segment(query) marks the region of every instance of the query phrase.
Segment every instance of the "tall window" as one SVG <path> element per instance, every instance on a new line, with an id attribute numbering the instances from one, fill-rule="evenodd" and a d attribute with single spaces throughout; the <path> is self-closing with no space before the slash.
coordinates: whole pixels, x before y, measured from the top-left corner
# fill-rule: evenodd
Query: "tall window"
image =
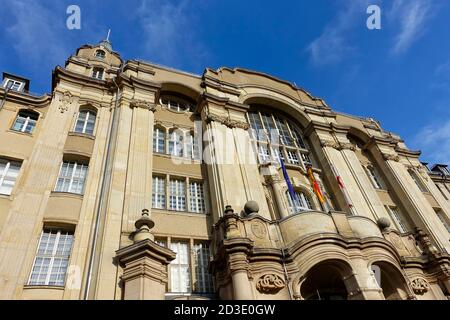
<path id="1" fill-rule="evenodd" d="M 184 133 L 179 130 L 175 129 L 170 133 L 169 144 L 169 154 L 176 156 L 182 157 L 183 155 L 183 134 Z"/>
<path id="2" fill-rule="evenodd" d="M 205 204 L 203 187 L 202 183 L 198 182 L 190 182 L 189 184 L 190 200 L 191 212 L 203 213 L 206 211 Z"/>
<path id="3" fill-rule="evenodd" d="M 161 209 L 165 209 L 166 205 L 166 200 L 165 196 L 166 192 L 166 185 L 165 178 L 157 176 L 153 176 L 152 193 L 152 207 L 155 208 Z"/>
<path id="4" fill-rule="evenodd" d="M 73 241 L 73 233 L 58 229 L 44 229 L 41 235 L 37 252 L 33 265 L 30 277 L 28 283 L 30 285 L 64 286 L 66 274 Z"/>
<path id="5" fill-rule="evenodd" d="M 437 215 L 439 219 L 450 234 L 450 224 L 447 219 L 447 218 L 444 213 L 441 209 L 435 209 L 436 215 Z"/>
<path id="6" fill-rule="evenodd" d="M 188 133 L 187 132 L 186 147 L 186 156 L 191 159 L 200 159 L 200 155 L 199 144 L 197 140 L 192 132 Z"/>
<path id="7" fill-rule="evenodd" d="M 86 110 L 82 110 L 78 113 L 74 132 L 89 134 L 89 135 L 93 135 L 95 125 L 96 117 L 96 113 L 92 111 Z"/>
<path id="8" fill-rule="evenodd" d="M 398 207 L 390 206 L 385 206 L 387 210 L 395 224 L 397 228 L 401 233 L 405 233 L 411 230 L 410 226 L 403 214 L 399 209 Z"/>
<path id="9" fill-rule="evenodd" d="M 194 265 L 195 277 L 194 290 L 197 292 L 206 293 L 215 291 L 214 290 L 212 278 L 208 270 L 208 266 L 210 258 L 210 252 L 208 244 L 204 242 L 194 243 L 194 249 L 193 247 L 194 255 Z"/>
<path id="10" fill-rule="evenodd" d="M 411 177 L 422 193 L 423 192 L 428 192 L 427 188 L 425 186 L 417 175 L 414 171 L 410 169 L 408 171 Z"/>
<path id="11" fill-rule="evenodd" d="M 55 191 L 62 192 L 66 192 L 80 194 L 84 193 L 84 187 L 88 169 L 87 165 L 74 162 L 68 162 L 64 161 L 61 166 L 57 183 Z"/>
<path id="12" fill-rule="evenodd" d="M 383 189 L 383 185 L 382 185 L 380 176 L 379 175 L 377 170 L 371 165 L 365 167 L 367 173 L 373 185 L 376 189 Z"/>
<path id="13" fill-rule="evenodd" d="M 92 73 L 92 78 L 98 79 L 101 80 L 103 79 L 103 75 L 104 71 L 103 68 L 95 67 L 94 66 Z"/>
<path id="14" fill-rule="evenodd" d="M 154 128 L 153 139 L 153 151 L 156 153 L 165 153 L 165 131 L 161 128 L 156 127 Z"/>
<path id="15" fill-rule="evenodd" d="M 258 112 L 248 112 L 248 120 L 250 124 L 251 136 L 254 141 L 255 146 L 259 156 L 258 158 L 260 163 L 268 162 L 271 159 L 280 162 L 280 158 L 284 159 L 287 158 L 288 163 L 295 165 L 299 165 L 304 162 L 304 165 L 312 164 L 306 144 L 298 128 L 290 121 L 280 116 Z"/>
<path id="16" fill-rule="evenodd" d="M 171 288 L 171 292 L 191 292 L 190 270 L 190 266 L 189 262 L 190 258 L 189 250 L 189 246 L 188 242 L 180 241 L 172 241 L 170 245 L 170 249 L 176 253 L 176 258 L 170 264 Z"/>
<path id="17" fill-rule="evenodd" d="M 5 159 L 0 158 L 0 194 L 6 195 L 10 195 L 14 186 L 20 170 L 21 164 L 20 162 L 12 161 Z"/>
<path id="18" fill-rule="evenodd" d="M 27 110 L 21 110 L 17 115 L 13 126 L 12 129 L 16 131 L 28 133 L 32 133 L 32 132 L 36 125 L 37 119 L 38 121 L 39 114 L 35 112 Z"/>
<path id="19" fill-rule="evenodd" d="M 176 179 L 171 179 L 170 182 L 170 204 L 169 208 L 172 210 L 181 211 L 185 211 L 186 209 L 185 183 L 184 181 Z"/>
<path id="20" fill-rule="evenodd" d="M 292 199 L 291 195 L 290 195 L 289 191 L 286 191 L 286 195 L 288 200 L 289 207 L 291 214 L 297 213 L 299 212 L 312 210 L 312 206 L 307 196 L 302 192 L 295 192 L 295 199 Z"/>

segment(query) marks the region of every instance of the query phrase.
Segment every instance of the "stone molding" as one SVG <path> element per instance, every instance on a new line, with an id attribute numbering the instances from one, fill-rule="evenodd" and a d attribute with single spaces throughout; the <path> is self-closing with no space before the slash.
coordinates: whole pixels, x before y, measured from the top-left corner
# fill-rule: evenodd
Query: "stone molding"
<path id="1" fill-rule="evenodd" d="M 154 112 L 156 111 L 156 105 L 147 101 L 143 100 L 132 100 L 130 103 L 130 107 L 133 108 L 141 108 Z"/>
<path id="2" fill-rule="evenodd" d="M 349 142 L 341 142 L 329 140 L 321 140 L 320 143 L 322 147 L 330 147 L 340 151 L 343 150 L 347 149 L 353 151 L 357 150 L 356 149 L 356 146 L 353 144 Z"/>
<path id="3" fill-rule="evenodd" d="M 279 276 L 276 274 L 266 274 L 261 277 L 257 280 L 256 288 L 259 292 L 269 294 L 274 294 L 284 288 L 286 284 L 284 279 L 283 279 Z"/>
<path id="4" fill-rule="evenodd" d="M 207 123 L 214 122 L 212 121 L 218 122 L 230 128 L 239 128 L 244 130 L 248 130 L 250 125 L 246 122 L 237 120 L 233 120 L 228 116 L 222 116 L 209 113 L 206 117 L 206 121 Z"/>
<path id="5" fill-rule="evenodd" d="M 400 161 L 400 157 L 396 154 L 384 153 L 382 153 L 382 156 L 384 160 L 389 161 L 393 161 L 398 162 Z"/>

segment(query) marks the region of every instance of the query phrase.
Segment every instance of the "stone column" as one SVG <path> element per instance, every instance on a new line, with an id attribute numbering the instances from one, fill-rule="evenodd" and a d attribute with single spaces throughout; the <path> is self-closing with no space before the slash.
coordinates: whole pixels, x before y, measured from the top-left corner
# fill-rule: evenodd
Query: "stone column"
<path id="1" fill-rule="evenodd" d="M 352 259 L 352 265 L 354 273 L 343 280 L 349 290 L 349 300 L 385 300 L 382 290 L 378 284 L 373 274 L 367 266 L 367 261 L 362 258 L 356 257 Z"/>
<path id="2" fill-rule="evenodd" d="M 149 216 L 148 210 L 144 209 L 142 212 L 142 217 L 135 222 L 136 231 L 133 235 L 133 244 L 117 250 L 115 259 L 124 270 L 122 277 L 124 293 L 122 297 L 126 300 L 162 300 L 165 298 L 166 286 L 168 281 L 167 266 L 177 256 L 174 252 L 155 243 L 153 234 L 149 231 L 153 228 L 154 223 Z"/>

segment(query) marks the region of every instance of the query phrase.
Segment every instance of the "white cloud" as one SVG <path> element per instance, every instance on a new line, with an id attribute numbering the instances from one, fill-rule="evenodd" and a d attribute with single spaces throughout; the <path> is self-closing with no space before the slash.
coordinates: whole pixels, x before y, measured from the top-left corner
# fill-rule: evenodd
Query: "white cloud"
<path id="1" fill-rule="evenodd" d="M 146 54 L 152 60 L 161 62 L 169 65 L 194 64 L 207 54 L 204 46 L 197 36 L 198 31 L 195 24 L 196 16 L 192 13 L 196 11 L 195 3 L 190 0 L 182 0 L 176 3 L 162 0 L 152 0 L 148 1 L 142 0 L 141 5 L 138 9 L 137 16 L 138 16 L 140 25 L 144 33 L 145 47 Z"/>
<path id="2" fill-rule="evenodd" d="M 418 40 L 425 32 L 427 27 L 427 23 L 436 7 L 431 0 L 394 0 L 392 7 L 389 13 L 390 20 L 397 21 L 399 31 L 395 37 L 395 43 L 392 49 L 392 53 L 399 54 L 408 50 L 414 42 Z"/>
<path id="3" fill-rule="evenodd" d="M 321 35 L 310 43 L 307 48 L 310 54 L 311 59 L 314 64 L 332 64 L 341 61 L 343 57 L 353 51 L 355 49 L 347 42 L 347 37 L 350 29 L 356 25 L 359 17 L 365 17 L 367 7 L 371 2 L 368 0 L 354 0 L 350 1 L 341 2 L 342 7 L 335 18 L 327 25 L 325 27 Z M 361 28 L 365 28 L 365 22 L 361 26 Z"/>
<path id="4" fill-rule="evenodd" d="M 425 161 L 432 163 L 450 163 L 450 120 L 447 116 L 447 119 L 442 122 L 437 121 L 431 124 L 424 127 L 419 131 L 414 139 L 414 143 L 418 148 L 422 150 L 422 154 L 421 158 Z"/>
<path id="5" fill-rule="evenodd" d="M 59 6 L 59 1 L 42 2 L 36 1 L 16 0 L 6 2 L 2 5 L 6 7 L 4 13 L 13 18 L 13 23 L 4 29 L 7 37 L 9 38 L 13 48 L 18 55 L 22 62 L 31 65 L 35 65 L 43 62 L 55 64 L 60 63 L 67 58 L 67 48 L 62 40 L 61 32 L 65 31 L 65 7 Z"/>

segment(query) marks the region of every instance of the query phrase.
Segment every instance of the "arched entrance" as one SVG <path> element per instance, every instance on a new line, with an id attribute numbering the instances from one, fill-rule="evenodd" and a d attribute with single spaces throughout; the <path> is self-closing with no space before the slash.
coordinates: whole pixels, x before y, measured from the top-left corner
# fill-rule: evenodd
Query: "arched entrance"
<path id="1" fill-rule="evenodd" d="M 408 287 L 404 278 L 401 272 L 395 267 L 389 263 L 385 262 L 373 262 L 372 265 L 372 270 L 374 270 L 373 266 L 377 267 L 380 272 L 375 272 L 375 277 L 381 289 L 386 300 L 402 300 L 407 299 L 408 295 Z"/>
<path id="2" fill-rule="evenodd" d="M 311 268 L 305 275 L 305 279 L 301 285 L 300 292 L 303 299 L 308 300 L 347 300 L 348 294 L 347 286 L 344 279 L 348 279 L 348 275 L 351 274 L 351 267 L 344 263 L 345 262 L 329 260 L 331 261 L 325 261 L 318 264 Z"/>

